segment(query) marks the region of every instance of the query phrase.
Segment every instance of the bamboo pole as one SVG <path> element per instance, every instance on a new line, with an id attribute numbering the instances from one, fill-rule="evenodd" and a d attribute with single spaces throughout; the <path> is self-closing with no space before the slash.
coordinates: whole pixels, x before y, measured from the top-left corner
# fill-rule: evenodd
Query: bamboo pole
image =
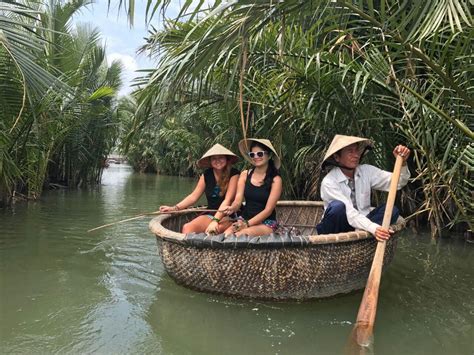
<path id="1" fill-rule="evenodd" d="M 148 216 L 152 215 L 173 214 L 180 214 L 190 212 L 218 212 L 218 210 L 214 209 L 192 208 L 187 208 L 189 209 L 185 209 L 176 211 L 171 211 L 165 212 L 157 211 L 146 213 L 141 214 L 136 216 L 121 220 L 107 224 L 96 227 L 87 231 L 88 232 L 96 231 L 97 230 L 108 227 L 118 224 L 138 219 Z"/>

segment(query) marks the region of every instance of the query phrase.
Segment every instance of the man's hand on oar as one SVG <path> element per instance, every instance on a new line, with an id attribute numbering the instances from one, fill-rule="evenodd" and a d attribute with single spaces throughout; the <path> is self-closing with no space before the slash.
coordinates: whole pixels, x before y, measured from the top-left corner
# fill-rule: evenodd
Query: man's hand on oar
<path id="1" fill-rule="evenodd" d="M 389 239 L 394 232 L 392 229 L 386 229 L 382 227 L 377 227 L 375 233 L 375 238 L 380 242 L 389 240 Z"/>

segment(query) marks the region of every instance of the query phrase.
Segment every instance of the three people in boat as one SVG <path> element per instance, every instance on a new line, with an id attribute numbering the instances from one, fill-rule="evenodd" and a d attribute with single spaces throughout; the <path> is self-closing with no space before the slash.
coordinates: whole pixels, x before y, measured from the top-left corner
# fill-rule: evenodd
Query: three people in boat
<path id="1" fill-rule="evenodd" d="M 239 149 L 242 155 L 253 167 L 240 173 L 232 166 L 238 159 L 236 155 L 226 148 L 218 144 L 209 149 L 198 162 L 197 166 L 206 169 L 193 192 L 174 206 L 161 206 L 160 211 L 165 212 L 181 210 L 195 204 L 204 192 L 208 201 L 208 208 L 218 210 L 215 214 L 201 215 L 183 226 L 183 233 L 200 233 L 215 234 L 219 233 L 251 236 L 268 235 L 276 230 L 278 226 L 275 209 L 282 192 L 282 181 L 279 171 L 282 162 L 271 142 L 266 139 L 249 138 L 239 141 Z M 316 228 L 318 234 L 327 234 L 347 232 L 357 229 L 365 230 L 371 233 L 379 240 L 387 240 L 393 232 L 381 227 L 386 204 L 371 208 L 371 189 L 389 191 L 392 173 L 367 164 L 360 164 L 361 160 L 368 151 L 373 148 L 373 144 L 369 139 L 351 136 L 336 135 L 326 153 L 322 165 L 323 169 L 330 169 L 321 184 L 321 197 L 324 203 L 325 210 L 323 218 Z M 405 145 L 397 145 L 393 151 L 394 156 L 400 155 L 403 159 L 403 164 L 398 185 L 398 190 L 407 184 L 410 174 L 406 164 L 410 151 Z M 391 223 L 395 222 L 399 215 L 398 209 L 394 206 Z"/>
<path id="2" fill-rule="evenodd" d="M 228 206 L 222 206 L 226 214 L 230 216 L 238 213 L 238 218 L 232 225 L 225 230 L 225 235 L 234 234 L 238 236 L 243 235 L 259 236 L 260 235 L 267 235 L 275 231 L 278 225 L 276 218 L 276 213 L 275 209 L 282 192 L 282 180 L 280 176 L 279 169 L 281 165 L 281 161 L 275 149 L 270 141 L 266 139 L 260 139 L 250 138 L 239 141 L 239 149 L 243 157 L 252 164 L 252 168 L 241 172 L 238 183 L 236 195 L 234 201 Z M 245 204 L 241 210 L 242 204 L 245 199 Z"/>
<path id="3" fill-rule="evenodd" d="M 205 153 L 197 163 L 198 168 L 206 169 L 200 177 L 198 182 L 192 193 L 187 196 L 181 201 L 173 206 L 168 206 L 164 205 L 160 207 L 160 212 L 167 212 L 183 210 L 196 203 L 204 192 L 206 196 L 208 209 L 214 210 L 218 212 L 200 215 L 184 225 L 182 229 L 182 233 L 200 233 L 205 232 L 209 234 L 222 233 L 231 225 L 232 221 L 221 211 L 233 202 L 236 192 L 237 184 L 239 177 L 239 171 L 231 166 L 239 159 L 236 155 L 226 148 L 219 144 L 216 144 Z"/>
<path id="4" fill-rule="evenodd" d="M 373 234 L 379 241 L 389 239 L 392 232 L 381 227 L 386 204 L 371 209 L 371 189 L 386 191 L 389 189 L 392 173 L 367 164 L 359 164 L 362 158 L 373 145 L 369 139 L 342 135 L 336 135 L 326 153 L 322 164 L 323 168 L 327 167 L 331 169 L 323 180 L 321 186 L 321 197 L 324 203 L 325 211 L 322 221 L 316 227 L 318 234 L 326 234 L 346 232 L 358 229 L 365 230 Z M 398 190 L 407 184 L 410 174 L 406 164 L 410 151 L 406 146 L 398 145 L 393 150 L 394 156 L 400 155 L 403 159 L 403 164 L 398 185 Z M 391 224 L 397 220 L 399 213 L 398 208 L 393 208 Z"/>

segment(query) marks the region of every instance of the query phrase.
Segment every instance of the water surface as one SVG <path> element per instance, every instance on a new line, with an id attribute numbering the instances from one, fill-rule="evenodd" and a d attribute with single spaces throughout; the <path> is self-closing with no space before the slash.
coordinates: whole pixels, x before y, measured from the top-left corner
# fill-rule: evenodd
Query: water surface
<path id="1" fill-rule="evenodd" d="M 164 271 L 158 256 L 156 241 L 147 228 L 148 219 L 138 220 L 90 233 L 85 232 L 93 227 L 157 209 L 160 204 L 173 204 L 192 190 L 196 180 L 162 176 L 133 174 L 127 166 L 112 165 L 104 174 L 103 183 L 99 188 L 74 191 L 50 191 L 39 202 L 20 203 L 9 209 L 0 210 L 0 354 L 61 353 L 91 353 L 225 354 L 341 354 L 355 319 L 362 292 L 327 299 L 296 303 L 276 303 L 240 300 L 200 293 L 176 285 Z M 417 235 L 406 230 L 401 236 L 395 260 L 382 278 L 375 333 L 375 354 L 474 354 L 474 246 L 456 238 L 431 242 L 428 234 Z"/>

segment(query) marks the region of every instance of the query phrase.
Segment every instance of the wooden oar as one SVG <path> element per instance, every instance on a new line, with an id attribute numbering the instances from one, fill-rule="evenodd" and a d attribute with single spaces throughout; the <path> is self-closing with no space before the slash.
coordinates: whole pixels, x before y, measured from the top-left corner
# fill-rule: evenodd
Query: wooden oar
<path id="1" fill-rule="evenodd" d="M 349 347 L 350 353 L 365 354 L 372 344 L 373 338 L 373 330 L 377 308 L 378 296 L 380 282 L 384 256 L 386 245 L 385 241 L 378 241 L 369 276 L 367 282 L 364 294 L 360 305 L 355 326 L 352 332 Z M 394 204 L 403 160 L 401 156 L 397 155 L 389 190 L 382 226 L 384 229 L 389 229 Z"/>
<path id="2" fill-rule="evenodd" d="M 152 215 L 171 214 L 177 214 L 185 212 L 217 212 L 219 211 L 214 209 L 192 208 L 187 208 L 189 209 L 185 209 L 176 211 L 171 211 L 165 212 L 157 211 L 146 213 L 141 214 L 133 217 L 121 220 L 111 223 L 99 226 L 89 230 L 86 232 L 90 232 L 104 228 L 118 224 L 142 218 L 148 216 Z"/>

